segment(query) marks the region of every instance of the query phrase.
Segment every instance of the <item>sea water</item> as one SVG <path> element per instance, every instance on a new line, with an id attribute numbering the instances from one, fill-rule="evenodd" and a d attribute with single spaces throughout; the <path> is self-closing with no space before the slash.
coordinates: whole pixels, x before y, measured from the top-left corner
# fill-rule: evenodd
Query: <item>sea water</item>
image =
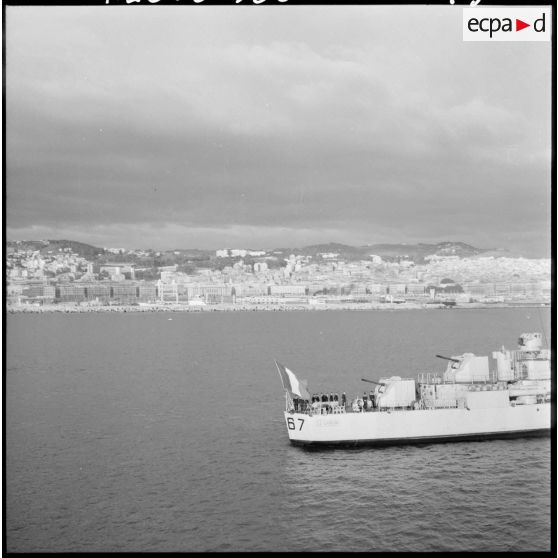
<path id="1" fill-rule="evenodd" d="M 414 378 L 418 372 L 442 372 L 447 364 L 434 356 L 467 353 L 490 356 L 503 345 L 514 350 L 521 332 L 539 331 L 549 336 L 549 309 L 510 309 L 361 311 L 37 314 L 9 315 L 6 324 L 5 417 L 6 530 L 7 548 L 11 552 L 164 551 L 509 551 L 549 550 L 551 538 L 551 438 L 311 451 L 290 446 L 283 417 L 284 393 L 273 359 L 277 359 L 309 382 L 309 392 L 346 392 L 349 399 L 370 389 L 360 378 L 377 379 L 388 374 Z"/>

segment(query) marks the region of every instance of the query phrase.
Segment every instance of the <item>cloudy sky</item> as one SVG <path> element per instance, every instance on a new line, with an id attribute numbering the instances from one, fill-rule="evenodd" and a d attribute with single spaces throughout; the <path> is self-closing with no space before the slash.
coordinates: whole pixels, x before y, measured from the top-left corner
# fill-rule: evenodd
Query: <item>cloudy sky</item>
<path id="1" fill-rule="evenodd" d="M 463 241 L 484 248 L 503 247 L 533 257 L 550 257 L 551 47 L 549 42 L 463 42 L 461 6 L 344 6 L 244 5 L 210 6 L 185 3 L 175 6 L 6 7 L 6 227 L 8 239 L 73 239 L 101 246 L 135 248 L 272 248 L 326 242 L 350 243 Z"/>

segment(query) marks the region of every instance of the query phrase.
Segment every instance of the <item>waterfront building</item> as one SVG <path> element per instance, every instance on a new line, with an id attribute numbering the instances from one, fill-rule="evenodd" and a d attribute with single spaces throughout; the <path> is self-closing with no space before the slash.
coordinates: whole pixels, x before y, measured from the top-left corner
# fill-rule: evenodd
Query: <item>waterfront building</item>
<path id="1" fill-rule="evenodd" d="M 510 286 L 510 284 L 506 283 L 495 283 L 494 286 L 494 294 L 498 296 L 501 295 L 499 296 L 509 295 L 511 291 Z"/>
<path id="2" fill-rule="evenodd" d="M 394 294 L 400 295 L 401 294 L 406 294 L 406 284 L 390 283 L 389 285 L 388 283 L 388 288 L 389 294 L 395 295 Z"/>
<path id="3" fill-rule="evenodd" d="M 308 295 L 308 287 L 304 285 L 293 285 L 289 284 L 287 285 L 270 285 L 268 289 L 268 294 L 271 296 L 278 296 L 301 295 Z"/>
<path id="4" fill-rule="evenodd" d="M 267 295 L 268 291 L 267 285 L 258 283 L 235 283 L 233 287 L 237 298 L 246 297 L 263 296 Z"/>
<path id="5" fill-rule="evenodd" d="M 138 298 L 138 302 L 155 302 L 158 298 L 158 290 L 156 285 L 152 283 L 146 283 L 144 284 L 140 284 L 138 288 L 139 289 Z"/>
<path id="6" fill-rule="evenodd" d="M 108 264 L 104 264 L 100 266 L 100 273 L 106 272 L 112 280 L 122 280 L 127 278 L 133 280 L 135 279 L 135 264 L 127 263 L 112 263 Z"/>
<path id="7" fill-rule="evenodd" d="M 178 284 L 174 281 L 170 283 L 159 280 L 157 283 L 157 289 L 158 297 L 161 302 L 179 302 L 178 288 Z"/>
<path id="8" fill-rule="evenodd" d="M 137 304 L 138 300 L 138 288 L 136 285 L 120 284 L 114 284 L 111 288 L 112 294 L 111 298 L 113 302 L 126 305 L 132 305 Z"/>
<path id="9" fill-rule="evenodd" d="M 387 290 L 387 286 L 383 284 L 377 283 L 368 283 L 367 285 L 367 289 L 370 294 L 380 295 L 385 294 L 386 294 Z"/>
<path id="10" fill-rule="evenodd" d="M 186 286 L 188 299 L 192 299 L 199 298 L 204 300 L 208 303 L 220 303 L 228 301 L 233 301 L 233 286 L 230 284 L 220 283 L 215 283 L 211 284 L 192 284 Z"/>
<path id="11" fill-rule="evenodd" d="M 69 283 L 71 284 L 59 284 L 55 289 L 55 297 L 57 301 L 64 302 L 80 302 L 86 300 L 86 287 L 83 285 Z"/>
<path id="12" fill-rule="evenodd" d="M 408 283 L 406 286 L 406 290 L 407 294 L 418 296 L 419 295 L 425 295 L 426 293 L 426 286 L 425 284 L 415 283 Z"/>
<path id="13" fill-rule="evenodd" d="M 100 302 L 104 303 L 108 303 L 111 298 L 111 288 L 109 284 L 105 284 L 98 282 L 96 283 L 89 283 L 86 287 L 87 300 Z"/>

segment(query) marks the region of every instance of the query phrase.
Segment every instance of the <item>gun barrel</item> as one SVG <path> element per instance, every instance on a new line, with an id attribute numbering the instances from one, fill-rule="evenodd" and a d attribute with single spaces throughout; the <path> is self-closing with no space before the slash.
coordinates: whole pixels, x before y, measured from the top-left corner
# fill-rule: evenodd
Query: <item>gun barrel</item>
<path id="1" fill-rule="evenodd" d="M 362 381 L 372 383 L 378 385 L 384 385 L 384 383 L 382 382 L 378 382 L 376 381 L 363 378 L 361 378 Z"/>
<path id="2" fill-rule="evenodd" d="M 442 355 L 438 355 L 437 353 L 436 357 L 447 360 L 457 363 L 461 362 L 460 360 L 449 357 L 444 356 Z"/>

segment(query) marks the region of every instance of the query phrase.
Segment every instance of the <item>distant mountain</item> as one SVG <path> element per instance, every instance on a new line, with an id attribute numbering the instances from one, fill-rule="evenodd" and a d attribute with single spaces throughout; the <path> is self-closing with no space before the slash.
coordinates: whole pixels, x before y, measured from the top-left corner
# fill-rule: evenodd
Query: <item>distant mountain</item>
<path id="1" fill-rule="evenodd" d="M 369 246 L 370 253 L 383 257 L 392 258 L 401 258 L 405 257 L 418 263 L 423 262 L 425 257 L 430 255 L 445 256 L 472 257 L 486 252 L 486 249 L 480 249 L 461 242 L 446 242 L 431 244 L 419 243 L 414 245 L 404 244 L 377 244 Z"/>
<path id="2" fill-rule="evenodd" d="M 278 248 L 270 251 L 274 253 L 280 252 L 287 257 L 291 254 L 298 255 L 312 256 L 313 257 L 321 253 L 337 253 L 344 256 L 350 255 L 357 258 L 364 257 L 363 254 L 367 249 L 362 250 L 365 247 L 356 247 L 338 243 L 329 243 L 327 244 L 323 244 L 307 246 L 302 248 Z"/>
<path id="3" fill-rule="evenodd" d="M 195 259 L 198 258 L 206 258 L 212 256 L 210 255 L 215 255 L 215 250 L 191 249 L 175 249 L 171 250 L 165 250 L 160 253 L 167 254 L 172 254 Z"/>
<path id="4" fill-rule="evenodd" d="M 279 248 L 267 251 L 268 255 L 276 256 L 278 260 L 288 258 L 290 254 L 316 257 L 320 254 L 338 254 L 339 259 L 349 261 L 369 259 L 371 255 L 376 255 L 387 261 L 398 261 L 405 259 L 424 264 L 425 257 L 431 255 L 469 257 L 481 255 L 519 257 L 520 254 L 500 248 L 480 249 L 462 242 L 443 241 L 435 244 L 419 243 L 415 244 L 397 243 L 383 243 L 360 246 L 352 246 L 340 243 L 328 243 L 311 245 L 300 248 Z M 68 249 L 89 260 L 98 260 L 138 261 L 142 259 L 130 254 L 113 254 L 104 249 L 84 243 L 68 240 L 35 240 L 30 241 L 7 241 L 8 248 L 39 251 L 43 254 L 54 253 Z M 169 265 L 173 263 L 198 262 L 213 260 L 215 256 L 215 250 L 191 249 L 176 249 L 174 250 L 161 250 L 156 254 L 151 250 L 146 250 L 153 265 Z"/>
<path id="5" fill-rule="evenodd" d="M 105 250 L 85 243 L 68 240 L 25 240 L 23 241 L 8 241 L 6 246 L 21 250 L 26 250 L 39 251 L 41 254 L 56 253 L 69 249 L 80 256 L 89 259 L 94 258 L 100 255 L 104 254 Z"/>
<path id="6" fill-rule="evenodd" d="M 339 254 L 339 258 L 347 260 L 366 259 L 373 255 L 377 255 L 388 261 L 393 261 L 403 259 L 408 259 L 418 263 L 424 262 L 424 258 L 429 255 L 469 257 L 481 254 L 489 250 L 476 248 L 461 242 L 442 242 L 435 244 L 426 244 L 422 243 L 414 244 L 375 244 L 356 247 L 338 243 L 332 243 L 306 246 L 302 248 L 284 248 L 273 250 L 288 258 L 288 254 L 305 255 L 314 257 L 321 253 L 334 253 Z"/>

